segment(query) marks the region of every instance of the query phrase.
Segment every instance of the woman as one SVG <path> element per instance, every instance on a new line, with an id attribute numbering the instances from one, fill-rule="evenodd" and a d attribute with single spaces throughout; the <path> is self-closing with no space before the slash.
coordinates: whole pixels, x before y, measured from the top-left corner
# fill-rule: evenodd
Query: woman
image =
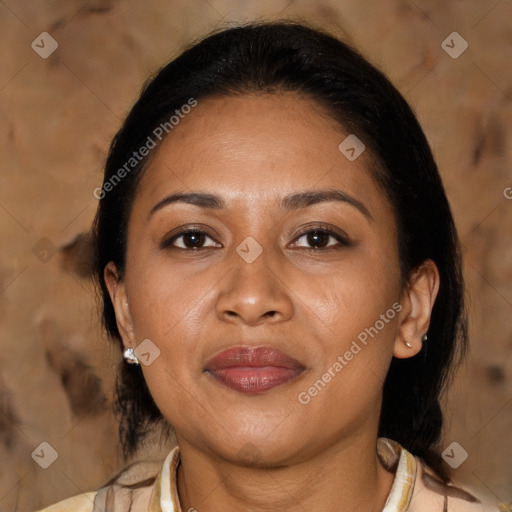
<path id="1" fill-rule="evenodd" d="M 310 27 L 288 22 L 255 24 L 224 30 L 208 37 L 165 66 L 146 87 L 111 145 L 102 187 L 95 191 L 99 206 L 94 226 L 97 277 L 102 296 L 105 329 L 124 352 L 125 362 L 118 375 L 116 408 L 121 414 L 120 435 L 126 457 L 135 454 L 150 426 L 161 425 L 178 443 L 159 467 L 146 461 L 132 466 L 95 492 L 85 493 L 50 507 L 45 511 L 306 511 L 458 511 L 497 510 L 497 506 L 453 483 L 440 455 L 443 418 L 438 399 L 466 348 L 467 336 L 459 245 L 449 205 L 427 141 L 409 106 L 387 79 L 346 44 Z"/>

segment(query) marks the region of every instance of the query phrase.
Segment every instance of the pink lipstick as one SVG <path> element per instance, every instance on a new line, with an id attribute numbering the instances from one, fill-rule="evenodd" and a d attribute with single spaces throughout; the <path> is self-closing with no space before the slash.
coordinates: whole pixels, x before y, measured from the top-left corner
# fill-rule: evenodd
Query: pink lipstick
<path id="1" fill-rule="evenodd" d="M 293 380 L 304 371 L 305 367 L 295 360 L 278 350 L 268 346 L 251 347 L 239 346 L 222 351 L 209 361 L 206 366 L 206 371 L 222 384 L 230 388 L 243 393 L 260 393 Z"/>

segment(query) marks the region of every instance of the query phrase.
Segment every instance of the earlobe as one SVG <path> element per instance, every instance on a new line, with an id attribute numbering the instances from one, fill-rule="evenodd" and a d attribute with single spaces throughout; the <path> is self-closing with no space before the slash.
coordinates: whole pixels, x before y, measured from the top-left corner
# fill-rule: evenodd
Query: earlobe
<path id="1" fill-rule="evenodd" d="M 125 282 L 120 276 L 115 264 L 111 261 L 104 267 L 104 278 L 115 312 L 117 326 L 125 348 L 133 347 L 134 333 L 133 325 L 125 286 Z"/>
<path id="2" fill-rule="evenodd" d="M 429 259 L 424 262 L 416 271 L 411 278 L 402 298 L 403 309 L 400 313 L 399 325 L 393 353 L 394 357 L 402 359 L 412 357 L 420 352 L 422 348 L 422 344 L 429 339 L 425 336 L 429 328 L 432 311 L 439 288 L 440 282 L 439 273 L 437 267 L 433 261 Z"/>

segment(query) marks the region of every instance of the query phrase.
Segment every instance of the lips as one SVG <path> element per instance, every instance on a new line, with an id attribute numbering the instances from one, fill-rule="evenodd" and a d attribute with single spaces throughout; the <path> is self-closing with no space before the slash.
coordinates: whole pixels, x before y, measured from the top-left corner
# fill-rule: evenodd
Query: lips
<path id="1" fill-rule="evenodd" d="M 306 368 L 299 362 L 273 347 L 265 346 L 254 347 L 240 346 L 225 350 L 218 354 L 207 363 L 205 371 L 216 379 L 221 384 L 242 393 L 259 393 L 267 391 L 292 380 L 299 376 Z"/>

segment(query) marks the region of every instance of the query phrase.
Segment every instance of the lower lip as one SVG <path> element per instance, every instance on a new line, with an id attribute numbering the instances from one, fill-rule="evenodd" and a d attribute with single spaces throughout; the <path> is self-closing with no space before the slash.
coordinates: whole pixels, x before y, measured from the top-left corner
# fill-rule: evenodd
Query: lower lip
<path id="1" fill-rule="evenodd" d="M 213 370 L 208 371 L 214 378 L 224 385 L 236 391 L 243 393 L 260 393 L 269 390 L 286 383 L 297 377 L 304 370 L 280 367 L 266 366 L 264 367 L 231 367 L 223 369 Z"/>

